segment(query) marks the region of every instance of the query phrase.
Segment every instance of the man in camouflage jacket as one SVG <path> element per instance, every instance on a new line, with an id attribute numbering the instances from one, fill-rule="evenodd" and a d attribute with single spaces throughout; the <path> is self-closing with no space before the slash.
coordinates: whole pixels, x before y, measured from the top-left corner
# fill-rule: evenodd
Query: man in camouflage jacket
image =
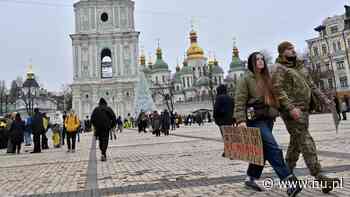
<path id="1" fill-rule="evenodd" d="M 309 111 L 314 110 L 313 108 L 322 106 L 323 108 L 334 104 L 315 86 L 302 61 L 298 60 L 296 54 L 294 47 L 290 42 L 282 42 L 278 48 L 279 55 L 273 68 L 272 81 L 274 94 L 279 101 L 281 116 L 285 124 L 290 135 L 290 141 L 287 152 L 286 161 L 291 171 L 294 169 L 299 158 L 300 153 L 302 153 L 306 164 L 310 172 L 310 174 L 320 181 L 329 181 L 327 182 L 339 181 L 339 179 L 331 179 L 322 174 L 321 166 L 317 156 L 315 143 L 308 129 L 309 125 Z M 329 192 L 331 188 L 329 190 L 323 192 Z"/>

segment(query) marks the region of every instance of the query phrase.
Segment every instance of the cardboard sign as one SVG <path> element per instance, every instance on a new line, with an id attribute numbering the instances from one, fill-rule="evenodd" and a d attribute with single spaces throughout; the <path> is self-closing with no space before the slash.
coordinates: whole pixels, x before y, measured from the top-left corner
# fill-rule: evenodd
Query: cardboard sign
<path id="1" fill-rule="evenodd" d="M 223 130 L 224 138 L 224 147 L 225 157 L 235 160 L 239 160 L 246 161 L 250 163 L 262 166 L 264 165 L 263 145 L 261 136 L 259 128 L 242 128 L 230 126 L 222 126 L 221 129 Z"/>

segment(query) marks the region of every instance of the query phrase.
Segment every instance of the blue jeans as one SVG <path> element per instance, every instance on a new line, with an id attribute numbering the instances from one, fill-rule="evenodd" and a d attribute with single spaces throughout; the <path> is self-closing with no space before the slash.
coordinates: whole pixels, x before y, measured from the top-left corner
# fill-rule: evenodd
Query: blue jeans
<path id="1" fill-rule="evenodd" d="M 25 130 L 24 135 L 24 139 L 25 145 L 31 145 L 32 143 L 31 133 L 30 132 L 26 132 Z"/>
<path id="2" fill-rule="evenodd" d="M 272 120 L 268 120 L 264 121 L 258 121 L 248 122 L 246 126 L 251 127 L 260 128 L 263 143 L 264 159 L 268 161 L 280 179 L 281 180 L 282 180 L 289 176 L 291 173 L 284 160 L 282 151 L 279 147 L 272 133 L 273 124 Z M 247 171 L 247 175 L 253 178 L 258 179 L 260 178 L 263 170 L 264 166 L 260 166 L 253 164 L 249 164 L 248 170 Z"/>

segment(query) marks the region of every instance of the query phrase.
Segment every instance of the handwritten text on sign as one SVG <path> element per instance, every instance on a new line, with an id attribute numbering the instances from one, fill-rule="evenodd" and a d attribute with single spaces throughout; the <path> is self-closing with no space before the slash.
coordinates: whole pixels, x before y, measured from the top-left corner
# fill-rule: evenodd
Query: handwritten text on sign
<path id="1" fill-rule="evenodd" d="M 238 160 L 247 161 L 247 162 L 262 166 L 264 165 L 264 161 L 263 148 L 262 140 L 259 128 L 243 128 L 228 126 L 222 126 L 221 128 L 224 134 L 224 146 L 225 156 L 231 159 Z"/>

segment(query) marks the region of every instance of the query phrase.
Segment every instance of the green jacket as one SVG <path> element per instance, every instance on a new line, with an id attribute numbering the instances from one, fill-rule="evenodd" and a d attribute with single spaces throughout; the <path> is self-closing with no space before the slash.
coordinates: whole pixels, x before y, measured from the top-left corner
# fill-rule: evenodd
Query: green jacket
<path id="1" fill-rule="evenodd" d="M 244 74 L 244 75 L 239 81 L 238 86 L 236 89 L 235 96 L 235 100 L 234 117 L 236 118 L 236 122 L 238 123 L 242 122 L 246 122 L 246 105 L 248 101 L 252 98 L 256 98 L 260 101 L 264 102 L 264 98 L 263 96 L 259 96 L 257 95 L 256 86 L 256 77 L 254 73 L 249 70 Z"/>
<path id="2" fill-rule="evenodd" d="M 320 106 L 321 102 L 326 103 L 327 98 L 317 87 L 313 82 L 312 79 L 304 65 L 302 61 L 297 60 L 297 62 L 295 65 L 292 63 L 281 57 L 276 58 L 276 65 L 274 65 L 274 70 L 272 76 L 273 91 L 275 96 L 279 101 L 280 105 L 280 110 L 283 112 L 288 112 L 296 107 L 301 109 L 304 111 L 309 111 L 311 101 L 315 102 L 315 106 Z"/>

